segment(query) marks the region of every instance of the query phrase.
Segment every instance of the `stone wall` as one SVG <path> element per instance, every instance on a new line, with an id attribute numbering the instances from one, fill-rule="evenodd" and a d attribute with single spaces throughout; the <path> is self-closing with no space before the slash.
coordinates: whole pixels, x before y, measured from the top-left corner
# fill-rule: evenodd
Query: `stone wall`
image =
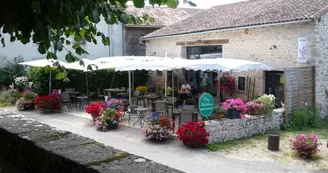
<path id="1" fill-rule="evenodd" d="M 177 173 L 182 172 L 140 157 L 109 147 L 90 139 L 64 131 L 57 130 L 49 126 L 24 117 L 11 112 L 4 111 L 0 109 L 0 158 L 14 164 L 17 169 L 21 172 L 36 173 L 104 173 L 114 172 L 135 173 L 155 173 L 153 172 L 163 173 L 168 172 Z"/>
<path id="2" fill-rule="evenodd" d="M 325 14 L 325 15 L 321 17 L 321 21 L 317 21 L 316 23 L 315 32 L 315 43 L 314 41 L 315 47 L 314 51 L 315 65 L 316 68 L 315 73 L 315 78 L 316 104 L 319 108 L 321 112 L 321 116 L 323 117 L 327 116 L 328 112 L 328 99 L 327 95 L 325 91 L 328 86 L 328 48 L 327 50 L 328 44 L 328 14 Z"/>
<path id="3" fill-rule="evenodd" d="M 272 115 L 263 116 L 265 115 L 259 116 L 247 116 L 247 118 L 241 119 L 228 119 L 218 120 L 206 121 L 206 130 L 210 133 L 209 142 L 210 143 L 229 141 L 253 136 L 253 135 L 266 133 L 279 129 L 284 120 L 284 109 L 276 109 L 272 111 Z"/>
<path id="4" fill-rule="evenodd" d="M 305 23 L 301 24 L 295 24 L 249 29 L 246 33 L 245 29 L 234 30 L 230 31 L 216 32 L 204 34 L 195 34 L 184 36 L 177 36 L 173 37 L 152 39 L 147 42 L 146 51 L 146 55 L 152 55 L 156 52 L 156 56 L 165 56 L 166 51 L 169 56 L 179 56 L 186 57 L 186 48 L 181 46 L 177 46 L 176 43 L 179 42 L 200 40 L 219 39 L 228 39 L 229 43 L 222 45 L 223 49 L 223 58 L 232 58 L 259 61 L 280 64 L 279 67 L 284 67 L 295 66 L 298 60 L 298 38 L 302 37 L 307 39 L 307 61 L 312 64 L 313 60 L 313 39 L 314 23 Z M 260 97 L 264 92 L 264 72 L 246 72 L 244 73 L 239 73 L 238 75 L 248 76 L 256 78 L 256 84 L 255 95 Z M 270 49 L 275 44 L 276 48 Z"/>

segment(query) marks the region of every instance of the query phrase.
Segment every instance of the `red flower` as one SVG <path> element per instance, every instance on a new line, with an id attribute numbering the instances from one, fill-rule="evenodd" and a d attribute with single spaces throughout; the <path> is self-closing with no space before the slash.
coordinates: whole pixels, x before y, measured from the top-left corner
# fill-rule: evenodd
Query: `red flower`
<path id="1" fill-rule="evenodd" d="M 87 113 L 92 115 L 98 117 L 101 115 L 103 109 L 105 109 L 105 105 L 103 103 L 97 102 L 98 103 L 89 104 L 91 105 L 87 106 L 85 110 Z"/>
<path id="2" fill-rule="evenodd" d="M 36 107 L 37 109 L 42 111 L 47 110 L 53 111 L 56 110 L 60 110 L 60 103 L 58 98 L 54 95 L 48 95 L 46 96 L 39 96 L 35 99 Z"/>
<path id="3" fill-rule="evenodd" d="M 207 144 L 208 142 L 209 133 L 206 131 L 204 122 L 197 122 L 191 121 L 185 124 L 184 124 L 180 127 L 179 128 L 177 132 L 178 138 L 186 145 L 190 147 L 201 147 Z"/>

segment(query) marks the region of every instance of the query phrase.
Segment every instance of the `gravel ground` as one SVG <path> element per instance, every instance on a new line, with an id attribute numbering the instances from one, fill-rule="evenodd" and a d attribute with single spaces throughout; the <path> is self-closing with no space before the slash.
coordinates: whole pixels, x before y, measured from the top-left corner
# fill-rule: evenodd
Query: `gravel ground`
<path id="1" fill-rule="evenodd" d="M 249 139 L 247 142 L 248 144 L 241 146 L 232 147 L 228 149 L 220 152 L 225 154 L 229 158 L 244 160 L 265 161 L 270 161 L 274 160 L 282 163 L 295 164 L 305 166 L 311 168 L 323 170 L 328 170 L 328 152 L 327 143 L 328 139 L 319 137 L 319 142 L 323 143 L 319 147 L 320 152 L 310 160 L 306 160 L 296 157 L 294 152 L 290 149 L 290 144 L 289 139 L 292 139 L 298 134 L 294 133 L 287 133 L 281 137 L 280 142 L 280 150 L 276 152 L 272 152 L 267 149 L 267 138 L 259 139 Z"/>

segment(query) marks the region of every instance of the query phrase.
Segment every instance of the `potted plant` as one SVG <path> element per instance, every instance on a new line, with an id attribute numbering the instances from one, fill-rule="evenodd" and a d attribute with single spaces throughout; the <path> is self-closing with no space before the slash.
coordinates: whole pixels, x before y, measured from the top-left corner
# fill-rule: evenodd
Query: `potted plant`
<path id="1" fill-rule="evenodd" d="M 94 123 L 95 123 L 96 119 L 97 118 L 103 113 L 101 112 L 104 108 L 105 110 L 105 105 L 103 103 L 97 102 L 98 103 L 94 103 L 87 106 L 85 110 L 86 112 L 87 113 L 91 115 Z"/>
<path id="2" fill-rule="evenodd" d="M 322 144 L 318 142 L 318 139 L 316 135 L 312 135 L 314 134 L 308 136 L 304 134 L 299 134 L 301 135 L 297 135 L 295 140 L 288 140 L 291 142 L 290 147 L 291 149 L 296 151 L 296 155 L 304 159 L 309 159 L 313 155 L 320 151 L 318 148 L 319 144 L 320 145 Z"/>
<path id="3" fill-rule="evenodd" d="M 220 91 L 223 92 L 227 93 L 230 96 L 235 92 L 236 88 L 236 82 L 235 77 L 227 73 L 224 73 L 220 78 Z M 216 83 L 216 88 L 218 88 L 218 80 Z"/>
<path id="4" fill-rule="evenodd" d="M 118 124 L 122 119 L 122 114 L 116 110 L 107 108 L 102 111 L 102 115 L 96 118 L 95 125 L 97 129 L 97 130 L 104 131 L 116 129 L 118 128 Z"/>
<path id="5" fill-rule="evenodd" d="M 263 109 L 264 107 L 263 103 L 254 101 L 251 101 L 246 103 L 247 110 L 247 114 L 252 115 L 259 115 L 263 113 Z"/>
<path id="6" fill-rule="evenodd" d="M 146 90 L 147 91 L 148 91 L 148 87 L 144 86 L 139 86 L 135 89 L 141 93 L 138 95 L 143 96 Z"/>
<path id="7" fill-rule="evenodd" d="M 270 94 L 271 95 L 264 94 L 264 95 L 254 100 L 255 102 L 259 102 L 263 104 L 263 113 L 267 114 L 272 112 L 275 107 L 275 101 L 276 99 L 274 95 Z"/>
<path id="8" fill-rule="evenodd" d="M 228 118 L 233 119 L 243 118 L 245 117 L 244 114 L 245 114 L 247 110 L 246 106 L 245 106 L 243 101 L 239 98 L 235 99 L 229 99 L 222 103 L 222 107 L 227 110 Z"/>
<path id="9" fill-rule="evenodd" d="M 180 139 L 183 143 L 185 145 L 192 148 L 201 147 L 205 146 L 208 143 L 209 139 L 208 140 L 209 134 L 205 128 L 205 123 L 203 122 L 197 122 L 191 121 L 187 123 L 180 126 L 176 134 L 178 135 L 179 141 Z"/>
<path id="10" fill-rule="evenodd" d="M 44 96 L 38 96 L 35 100 L 36 105 L 36 109 L 40 110 L 45 113 L 50 113 L 60 111 L 60 103 L 58 97 L 54 95 L 48 95 Z"/>
<path id="11" fill-rule="evenodd" d="M 169 131 L 173 129 L 172 126 L 171 121 L 167 118 L 165 116 L 161 115 L 157 112 L 153 112 L 152 115 L 152 117 L 142 129 L 142 133 L 146 138 L 157 141 L 163 141 L 168 139 L 172 136 L 171 135 Z"/>
<path id="12" fill-rule="evenodd" d="M 225 118 L 223 117 L 227 114 L 227 110 L 222 107 L 218 106 L 219 107 L 215 107 L 213 111 L 214 115 L 215 113 L 215 117 L 216 119 L 220 119 Z"/>
<path id="13" fill-rule="evenodd" d="M 37 96 L 38 95 L 34 92 L 30 91 L 26 91 L 22 93 L 20 98 L 17 100 L 16 105 L 19 111 L 20 110 L 34 110 L 35 108 L 35 99 Z"/>

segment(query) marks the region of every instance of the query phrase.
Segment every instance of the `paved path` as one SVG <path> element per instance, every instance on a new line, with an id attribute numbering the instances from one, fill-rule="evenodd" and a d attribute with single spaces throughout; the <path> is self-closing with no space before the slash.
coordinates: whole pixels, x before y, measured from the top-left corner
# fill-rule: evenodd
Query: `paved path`
<path id="1" fill-rule="evenodd" d="M 272 161 L 247 161 L 228 158 L 218 152 L 209 152 L 203 149 L 192 149 L 186 148 L 178 139 L 164 143 L 153 143 L 144 139 L 141 135 L 140 131 L 132 128 L 122 127 L 117 130 L 108 132 L 100 132 L 96 130 L 88 119 L 65 114 L 52 114 L 40 115 L 40 113 L 36 111 L 29 112 L 17 112 L 18 114 L 22 114 L 28 117 L 57 128 L 63 130 L 69 131 L 95 140 L 118 149 L 147 158 L 154 161 L 182 171 L 190 173 L 271 173 L 304 173 L 325 172 L 323 171 L 316 171 L 305 167 L 293 165 L 282 164 Z"/>

